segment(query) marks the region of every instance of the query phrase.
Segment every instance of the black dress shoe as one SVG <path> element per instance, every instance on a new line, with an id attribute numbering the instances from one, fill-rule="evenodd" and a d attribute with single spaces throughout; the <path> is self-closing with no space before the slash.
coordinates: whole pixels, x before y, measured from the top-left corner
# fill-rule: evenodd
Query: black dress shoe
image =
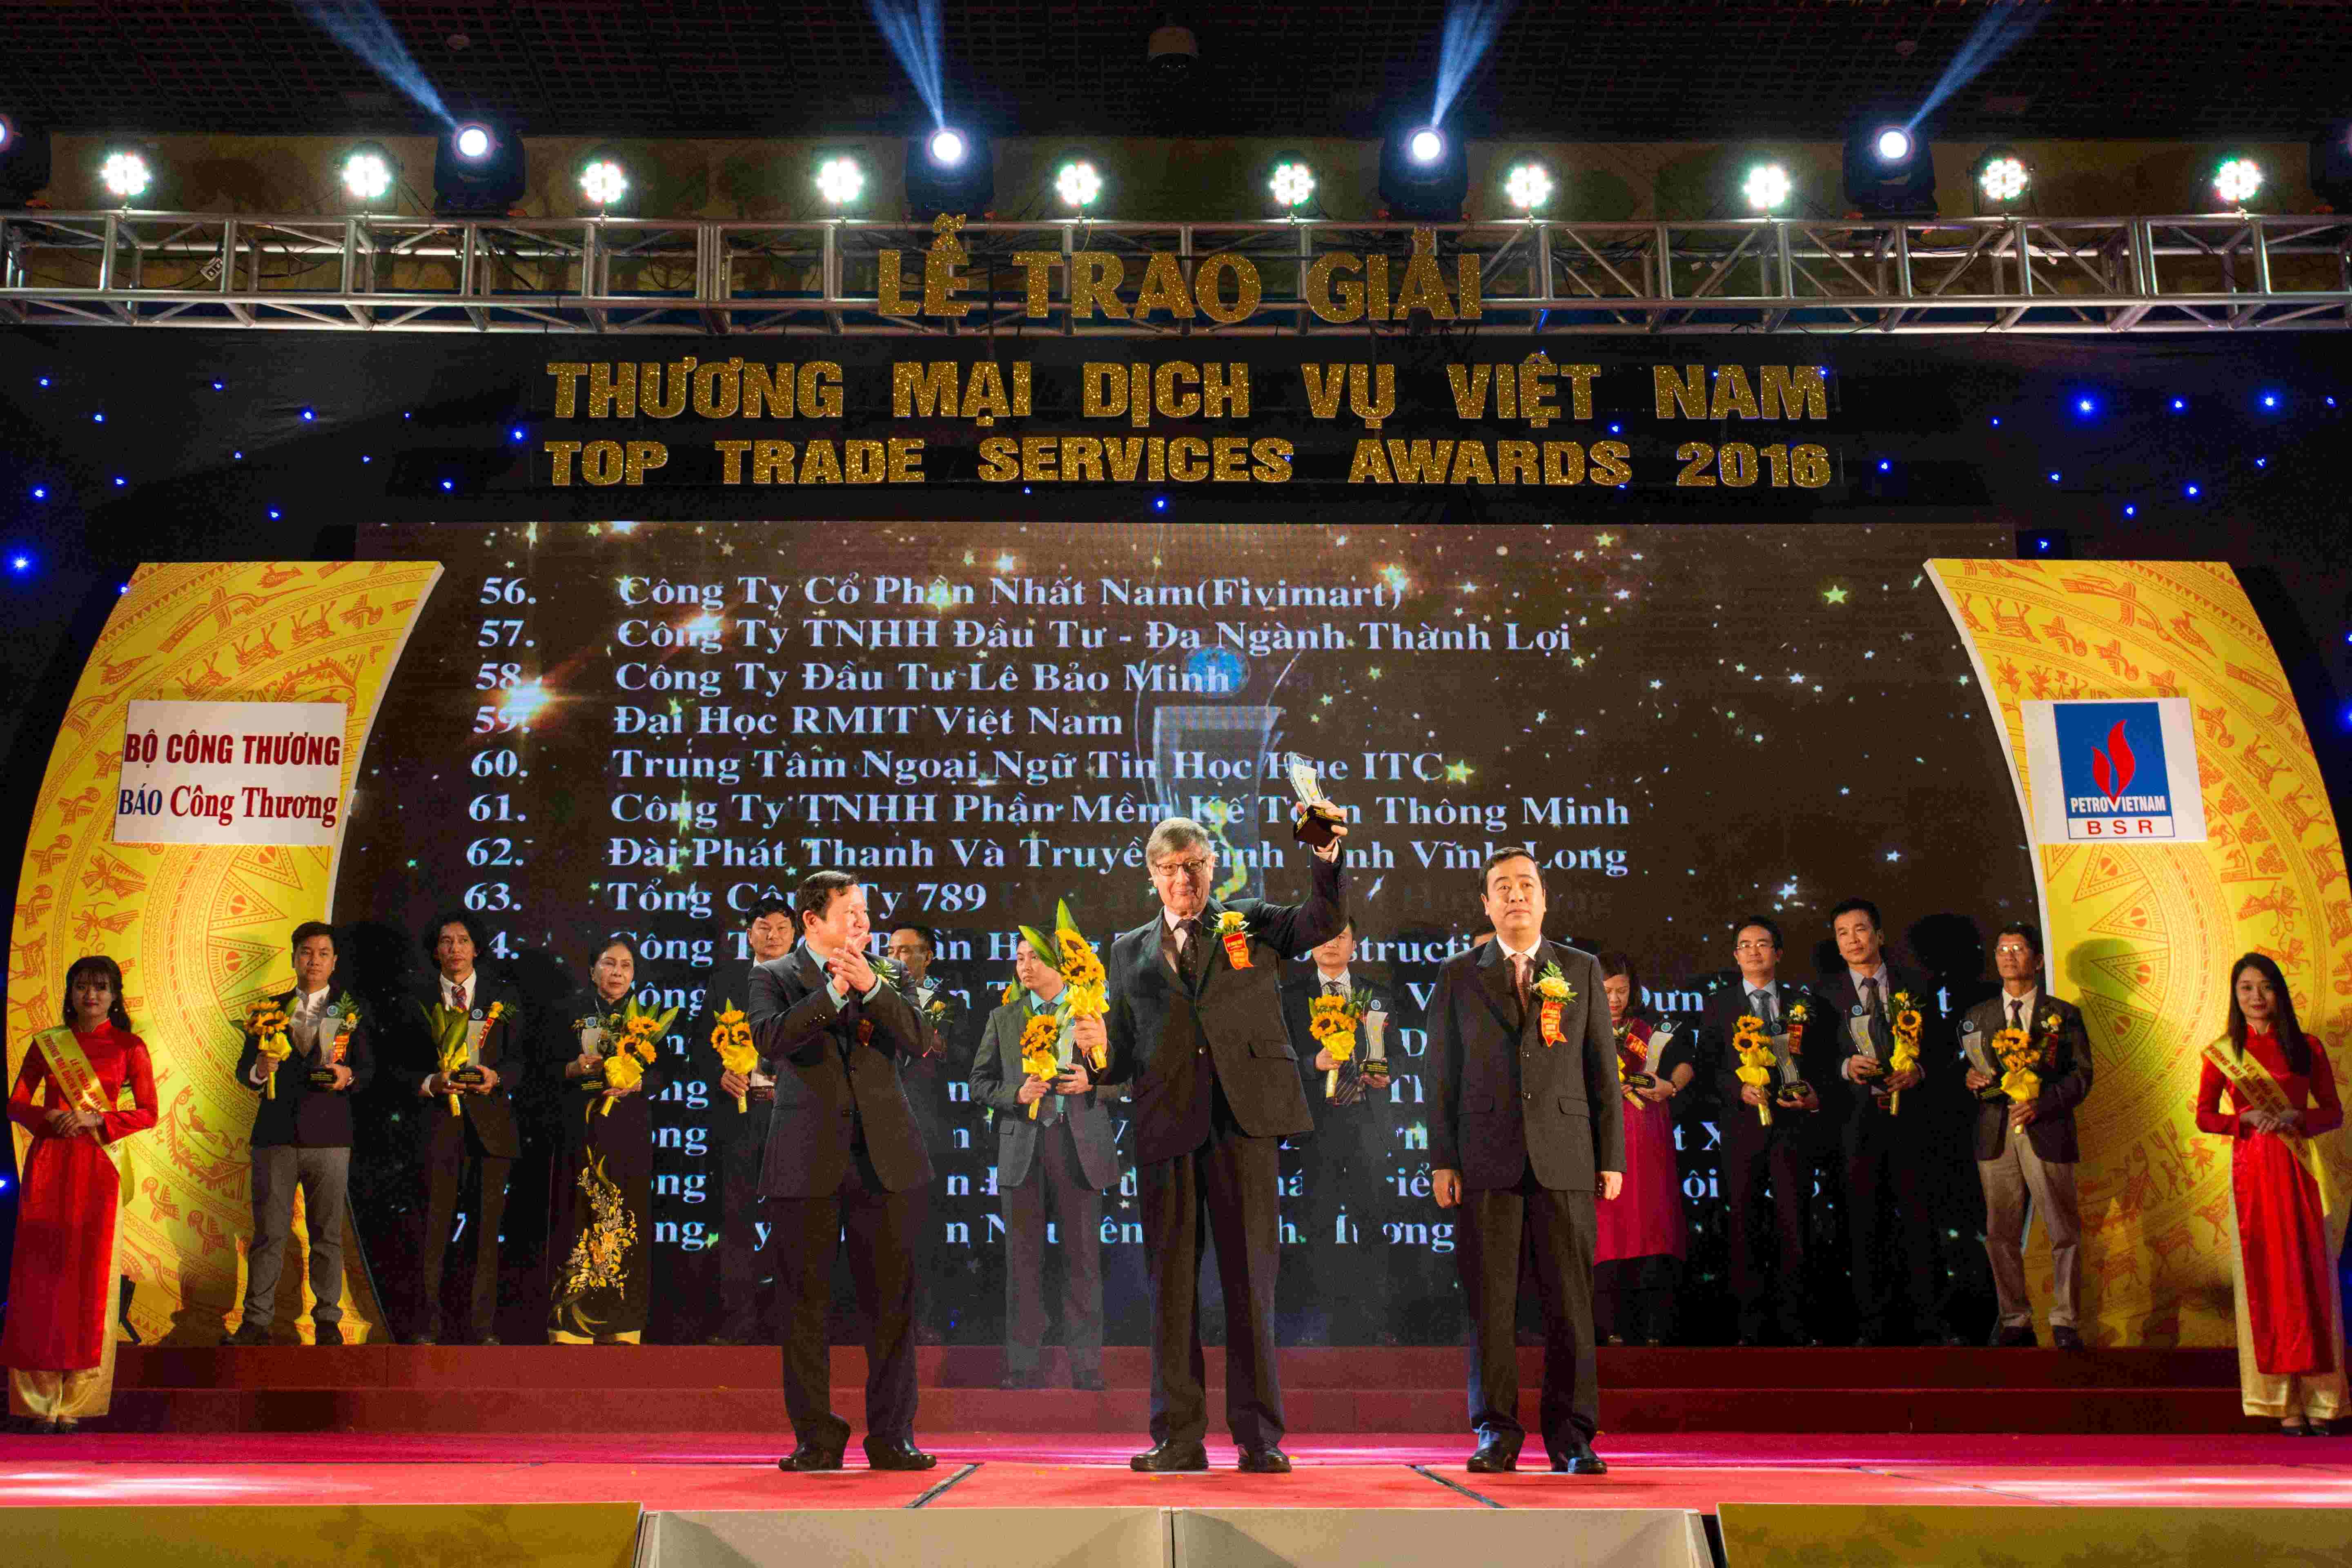
<path id="1" fill-rule="evenodd" d="M 2053 1342 L 2055 1347 L 2063 1351 L 2074 1352 L 2085 1352 L 2088 1348 L 2080 1333 L 2074 1326 L 2054 1326 L 2053 1330 Z"/>
<path id="2" fill-rule="evenodd" d="M 1599 1475 L 1607 1473 L 1607 1466 L 1591 1448 L 1588 1441 L 1580 1440 L 1565 1452 L 1554 1452 L 1551 1457 L 1552 1471 L 1581 1475 Z"/>
<path id="3" fill-rule="evenodd" d="M 1992 1348 L 2036 1348 L 2039 1343 L 2035 1331 L 2030 1325 L 1999 1327 L 1990 1342 Z M 2073 1331 L 2058 1331 L 2068 1333 Z"/>
<path id="4" fill-rule="evenodd" d="M 908 1442 L 882 1444 L 868 1443 L 866 1447 L 869 1468 L 874 1470 L 893 1471 L 921 1471 L 934 1468 L 938 1462 L 935 1456 L 920 1450 Z"/>
<path id="5" fill-rule="evenodd" d="M 1467 1461 L 1466 1468 L 1471 1473 L 1483 1474 L 1509 1473 L 1516 1470 L 1520 1446 L 1503 1439 L 1490 1439 L 1482 1442 Z"/>
<path id="6" fill-rule="evenodd" d="M 1171 1441 L 1161 1443 L 1130 1458 L 1130 1469 L 1142 1472 L 1206 1471 L 1209 1468 L 1205 1448 L 1199 1443 L 1179 1443 Z"/>
<path id="7" fill-rule="evenodd" d="M 778 1468 L 789 1472 L 807 1472 L 837 1470 L 843 1468 L 843 1450 L 823 1448 L 803 1442 L 789 1455 L 778 1460 Z"/>
<path id="8" fill-rule="evenodd" d="M 270 1331 L 268 1328 L 255 1322 L 247 1321 L 241 1324 L 239 1328 L 222 1342 L 225 1346 L 240 1347 L 257 1347 L 268 1345 L 270 1342 Z"/>
<path id="9" fill-rule="evenodd" d="M 1237 1465 L 1237 1470 L 1242 1473 L 1255 1474 L 1288 1474 L 1293 1468 L 1291 1459 L 1277 1447 L 1242 1450 Z"/>
<path id="10" fill-rule="evenodd" d="M 338 1322 L 314 1324 L 314 1344 L 339 1346 L 346 1342 Z"/>

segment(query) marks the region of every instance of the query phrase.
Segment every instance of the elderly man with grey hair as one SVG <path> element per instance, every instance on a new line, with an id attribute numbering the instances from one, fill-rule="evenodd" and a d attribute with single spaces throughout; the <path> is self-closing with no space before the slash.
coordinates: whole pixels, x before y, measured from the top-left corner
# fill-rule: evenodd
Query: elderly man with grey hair
<path id="1" fill-rule="evenodd" d="M 1217 854 L 1206 831 L 1181 816 L 1160 822 L 1147 843 L 1146 859 L 1161 907 L 1158 918 L 1115 939 L 1106 956 L 1109 1013 L 1083 1026 L 1077 1042 L 1108 1052 L 1099 1082 L 1132 1085 L 1132 1139 L 1153 1298 L 1152 1447 L 1130 1462 L 1142 1471 L 1205 1470 L 1207 1408 L 1196 1293 L 1203 1247 L 1213 1237 L 1227 1313 L 1226 1416 L 1244 1472 L 1286 1473 L 1291 1464 L 1278 1447 L 1286 1430 L 1274 1347 L 1280 1141 L 1312 1126 L 1277 988 L 1282 966 L 1341 931 L 1348 919 L 1339 838 L 1313 851 L 1311 896 L 1293 907 L 1246 898 L 1215 899 Z"/>

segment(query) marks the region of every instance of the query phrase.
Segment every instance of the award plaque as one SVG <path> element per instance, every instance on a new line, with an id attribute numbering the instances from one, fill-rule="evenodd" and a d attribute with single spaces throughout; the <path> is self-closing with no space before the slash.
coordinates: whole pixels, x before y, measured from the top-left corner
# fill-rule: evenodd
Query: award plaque
<path id="1" fill-rule="evenodd" d="M 1345 813 L 1324 795 L 1316 769 L 1308 760 L 1296 753 L 1287 753 L 1285 765 L 1296 799 L 1292 808 L 1295 841 L 1312 848 L 1319 848 L 1334 842 L 1334 826 L 1345 825 Z"/>

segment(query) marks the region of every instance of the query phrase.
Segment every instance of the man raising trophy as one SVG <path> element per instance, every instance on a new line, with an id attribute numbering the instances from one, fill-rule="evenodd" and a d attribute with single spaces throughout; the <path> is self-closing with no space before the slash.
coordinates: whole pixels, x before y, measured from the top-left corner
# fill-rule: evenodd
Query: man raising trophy
<path id="1" fill-rule="evenodd" d="M 1312 1121 L 1282 1013 L 1279 969 L 1345 928 L 1344 824 L 1318 816 L 1300 825 L 1301 841 L 1315 837 L 1311 897 L 1299 906 L 1212 898 L 1218 861 L 1207 831 L 1187 817 L 1162 820 L 1147 841 L 1145 860 L 1162 907 L 1159 918 L 1114 940 L 1108 956 L 1108 1016 L 1077 1025 L 1076 1045 L 1108 1055 L 1097 1082 L 1133 1084 L 1132 1135 L 1153 1302 L 1151 1448 L 1130 1460 L 1137 1471 L 1205 1470 L 1206 1374 L 1198 1329 L 1197 1284 L 1204 1244 L 1213 1236 L 1227 1314 L 1227 1420 L 1245 1473 L 1288 1472 L 1275 1342 L 1280 1140 L 1307 1131 Z"/>

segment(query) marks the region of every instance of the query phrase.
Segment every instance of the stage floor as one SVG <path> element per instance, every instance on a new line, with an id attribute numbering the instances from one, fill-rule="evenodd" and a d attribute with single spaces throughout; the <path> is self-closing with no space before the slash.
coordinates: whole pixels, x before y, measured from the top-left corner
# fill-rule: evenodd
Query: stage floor
<path id="1" fill-rule="evenodd" d="M 1211 1473 L 1150 1478 L 1125 1467 L 1139 1441 L 1093 1434 L 922 1434 L 941 1465 L 920 1475 L 867 1472 L 853 1442 L 850 1468 L 832 1475 L 783 1475 L 773 1465 L 787 1445 L 773 1434 L 467 1436 L 282 1434 L 175 1436 L 91 1433 L 68 1436 L 0 1436 L 0 1506 L 445 1503 L 627 1501 L 653 1510 L 1118 1507 L 1420 1509 L 1674 1509 L 1712 1513 L 1723 1503 L 1853 1504 L 1882 1508 L 1958 1506 L 2352 1508 L 2352 1438 L 2303 1441 L 2275 1436 L 1851 1436 L 1739 1435 L 1603 1436 L 1597 1447 L 1612 1468 L 1606 1477 L 1468 1475 L 1465 1437 L 1385 1435 L 1349 1442 L 1303 1436 L 1291 1449 L 1297 1469 L 1286 1478 L 1236 1474 L 1231 1447 L 1213 1443 Z"/>

